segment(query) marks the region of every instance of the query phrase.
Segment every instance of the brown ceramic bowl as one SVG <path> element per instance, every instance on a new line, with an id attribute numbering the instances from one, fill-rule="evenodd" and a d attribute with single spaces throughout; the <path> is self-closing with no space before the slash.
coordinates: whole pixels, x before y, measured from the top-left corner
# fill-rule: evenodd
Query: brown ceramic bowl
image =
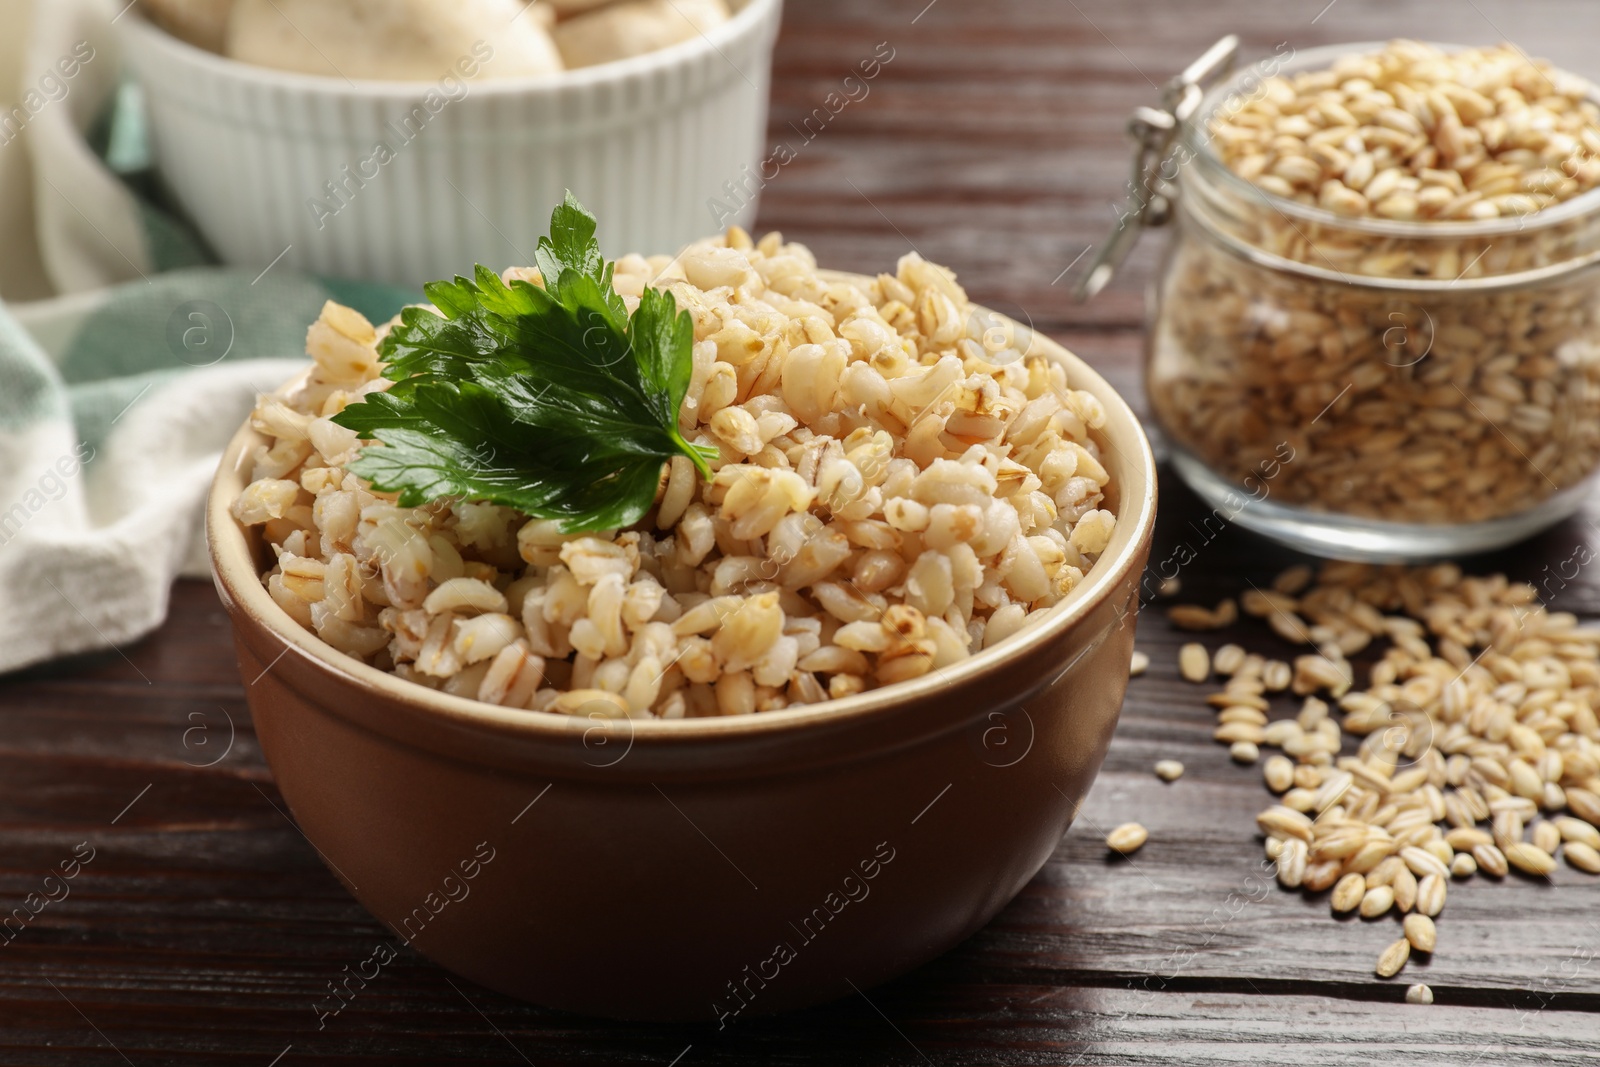
<path id="1" fill-rule="evenodd" d="M 1127 685 L 1138 593 L 1155 515 L 1156 476 L 1149 445 L 1134 415 L 1106 382 L 1075 357 L 1041 337 L 1039 343 L 1105 405 L 1107 456 L 1118 520 L 1113 542 L 1079 588 L 1044 620 L 999 646 L 927 676 L 826 704 L 751 716 L 670 721 L 590 720 L 500 708 L 414 686 L 334 651 L 276 607 L 258 578 L 268 558 L 257 531 L 240 528 L 228 510 L 247 478 L 245 455 L 259 437 L 246 426 L 231 443 L 210 493 L 207 522 L 216 583 L 234 624 L 240 669 L 262 749 L 301 829 L 352 893 L 403 940 L 452 971 L 503 993 L 561 1009 L 611 1017 L 716 1021 L 810 1005 L 880 983 L 946 951 L 990 921 L 1050 857 L 1102 762 Z"/>

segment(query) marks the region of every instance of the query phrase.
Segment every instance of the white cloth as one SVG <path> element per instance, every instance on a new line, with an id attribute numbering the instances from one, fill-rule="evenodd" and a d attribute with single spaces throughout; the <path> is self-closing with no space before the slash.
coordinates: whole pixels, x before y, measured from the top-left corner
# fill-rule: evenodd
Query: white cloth
<path id="1" fill-rule="evenodd" d="M 0 614 L 0 671 L 71 653 L 125 643 L 157 627 L 165 616 L 169 588 L 175 574 L 207 574 L 200 506 L 223 445 L 247 416 L 256 393 L 288 378 L 300 364 L 278 360 L 252 360 L 190 371 L 148 386 L 98 441 L 92 441 L 59 400 L 67 394 L 42 366 L 39 416 L 0 430 L 0 594 L 11 609 Z M 0 324 L 0 362 L 7 364 L 7 393 L 30 339 L 9 322 Z M 0 420 L 17 414 L 0 400 Z"/>
<path id="2" fill-rule="evenodd" d="M 0 0 L 0 19 L 18 32 L 0 35 L 0 320 L 0 601 L 0 672 L 66 654 L 128 642 L 160 625 L 175 574 L 207 574 L 200 507 L 222 448 L 247 416 L 258 393 L 272 390 L 304 365 L 304 330 L 330 296 L 384 318 L 405 302 L 400 291 L 320 282 L 280 268 L 265 276 L 211 267 L 166 268 L 198 262 L 198 245 L 185 240 L 183 227 L 141 198 L 105 164 L 91 143 L 90 131 L 112 128 L 111 145 L 130 129 L 107 125 L 109 113 L 126 101 L 111 23 L 118 8 L 90 0 Z M 141 139 L 143 127 L 131 122 L 131 142 Z"/>

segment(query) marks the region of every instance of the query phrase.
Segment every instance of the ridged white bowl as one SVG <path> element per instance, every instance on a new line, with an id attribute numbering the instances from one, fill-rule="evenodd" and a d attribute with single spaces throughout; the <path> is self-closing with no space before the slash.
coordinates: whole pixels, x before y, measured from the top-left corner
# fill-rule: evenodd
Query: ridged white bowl
<path id="1" fill-rule="evenodd" d="M 688 42 L 624 61 L 537 78 L 458 78 L 467 87 L 422 122 L 401 126 L 434 84 L 343 80 L 254 67 L 190 46 L 131 14 L 118 22 L 125 55 L 144 92 L 158 168 L 180 203 L 224 262 L 262 268 L 274 262 L 326 274 L 415 285 L 485 265 L 528 264 L 553 208 L 569 187 L 601 221 L 599 237 L 607 254 L 670 252 L 733 221 L 748 226 L 755 212 L 755 174 L 763 151 L 771 62 L 783 0 L 746 0 L 728 23 Z M 372 163 L 380 141 L 393 151 L 387 162 Z M 342 196 L 330 196 L 328 182 L 343 184 Z M 730 199 L 726 182 L 743 191 Z"/>

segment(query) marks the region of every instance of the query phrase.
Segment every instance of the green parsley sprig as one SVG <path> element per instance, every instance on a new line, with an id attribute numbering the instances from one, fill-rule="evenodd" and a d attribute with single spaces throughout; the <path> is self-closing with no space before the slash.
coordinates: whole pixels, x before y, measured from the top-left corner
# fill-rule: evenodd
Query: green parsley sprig
<path id="1" fill-rule="evenodd" d="M 679 454 L 689 457 L 705 478 L 716 451 L 687 443 L 678 430 L 678 415 L 692 375 L 693 325 L 669 293 L 648 287 L 631 317 L 612 287 L 614 265 L 605 261 L 595 240 L 596 220 L 570 193 L 552 215 L 550 236 L 541 239 L 535 256 L 545 287 L 518 280 L 506 285 L 495 272 L 478 265 L 474 278 L 432 283 L 424 291 L 438 311 L 409 307 L 378 350 L 394 386 L 348 406 L 332 420 L 382 445 L 364 447 L 347 467 L 380 491 L 397 492 L 404 507 L 452 496 L 509 506 L 534 517 L 558 519 L 564 532 L 610 530 L 636 523 L 652 505 L 664 462 Z"/>

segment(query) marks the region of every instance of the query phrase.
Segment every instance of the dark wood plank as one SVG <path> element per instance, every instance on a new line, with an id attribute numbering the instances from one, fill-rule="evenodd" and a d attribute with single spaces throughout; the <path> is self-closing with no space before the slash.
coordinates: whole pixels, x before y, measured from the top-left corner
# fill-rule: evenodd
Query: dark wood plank
<path id="1" fill-rule="evenodd" d="M 312 993 L 294 993 L 242 974 L 196 976 L 181 957 L 92 975 L 87 967 L 53 966 L 44 1000 L 34 1004 L 7 997 L 9 1011 L 29 1011 L 27 1036 L 48 1047 L 20 1046 L 8 1024 L 0 1064 L 113 1064 L 265 1063 L 288 1050 L 281 1063 L 378 1064 L 410 1059 L 436 1064 L 533 1063 L 545 1064 L 621 1063 L 780 1064 L 1230 1064 L 1289 1063 L 1414 1062 L 1423 1064 L 1594 1063 L 1594 1016 L 1555 1008 L 1535 998 L 1491 1007 L 1443 1002 L 1427 1007 L 1404 1005 L 1394 990 L 1386 1001 L 1354 1001 L 1273 991 L 1129 989 L 960 978 L 944 965 L 828 1007 L 729 1027 L 604 1024 L 557 1016 L 484 993 L 409 957 L 386 967 L 382 982 L 319 1033 L 310 1026 Z M 170 992 L 154 997 L 145 988 L 160 965 Z M 195 1004 L 197 986 L 206 996 L 203 1009 Z"/>
<path id="2" fill-rule="evenodd" d="M 1600 884 L 1563 869 L 1547 886 L 1520 879 L 1455 886 L 1439 923 L 1442 952 L 1385 984 L 1369 974 L 1379 948 L 1396 935 L 1393 922 L 1334 922 L 1323 903 L 1262 886 L 1252 816 L 1267 799 L 1255 769 L 1236 767 L 1209 737 L 1211 717 L 1174 668 L 1179 635 L 1148 611 L 1138 638 L 1154 664 L 1133 686 L 1105 768 L 1075 827 L 1039 876 L 993 924 L 943 959 L 861 998 L 730 1029 L 620 1025 L 556 1015 L 459 982 L 407 949 L 374 986 L 321 1031 L 313 1005 L 344 966 L 361 961 L 386 934 L 337 884 L 284 815 L 250 727 L 222 613 L 205 583 L 179 584 L 167 626 L 138 646 L 25 671 L 0 681 L 0 908 L 12 908 L 82 841 L 97 849 L 65 900 L 50 905 L 0 952 L 0 1064 L 263 1064 L 516 1063 L 1180 1063 L 1594 1063 L 1600 992 Z M 1600 16 L 1585 0 L 1478 0 L 1459 9 L 1413 0 L 1222 1 L 1179 8 L 1152 0 L 878 0 L 791 0 L 778 53 L 771 138 L 783 141 L 883 41 L 895 51 L 866 96 L 838 114 L 764 190 L 760 223 L 808 243 L 828 266 L 877 272 L 912 248 L 956 268 L 974 297 L 1046 329 L 1101 368 L 1141 412 L 1142 295 L 1161 250 L 1152 239 L 1093 307 L 1072 306 L 1063 270 L 1106 234 L 1125 175 L 1124 114 L 1219 34 L 1239 30 L 1253 52 L 1407 34 L 1486 43 L 1506 36 L 1577 71 L 1600 72 L 1590 47 Z M 1196 530 L 1202 507 L 1167 476 L 1155 559 L 1188 542 L 1198 553 L 1183 573 L 1186 598 L 1212 602 L 1295 558 L 1235 529 L 1213 539 Z M 1600 505 L 1518 550 L 1469 563 L 1534 581 L 1579 543 L 1595 544 Z M 1152 840 L 1130 863 L 1106 860 L 1099 832 L 1130 817 L 1152 828 Z M 1556 593 L 1558 607 L 1600 617 L 1600 577 L 1590 567 Z M 1432 985 L 1440 1003 L 1426 1009 L 1399 1004 L 1406 981 Z M 1184 760 L 1188 774 L 1169 786 L 1149 771 L 1164 756 Z M 1236 636 L 1255 649 L 1283 651 L 1263 629 L 1241 626 Z"/>

